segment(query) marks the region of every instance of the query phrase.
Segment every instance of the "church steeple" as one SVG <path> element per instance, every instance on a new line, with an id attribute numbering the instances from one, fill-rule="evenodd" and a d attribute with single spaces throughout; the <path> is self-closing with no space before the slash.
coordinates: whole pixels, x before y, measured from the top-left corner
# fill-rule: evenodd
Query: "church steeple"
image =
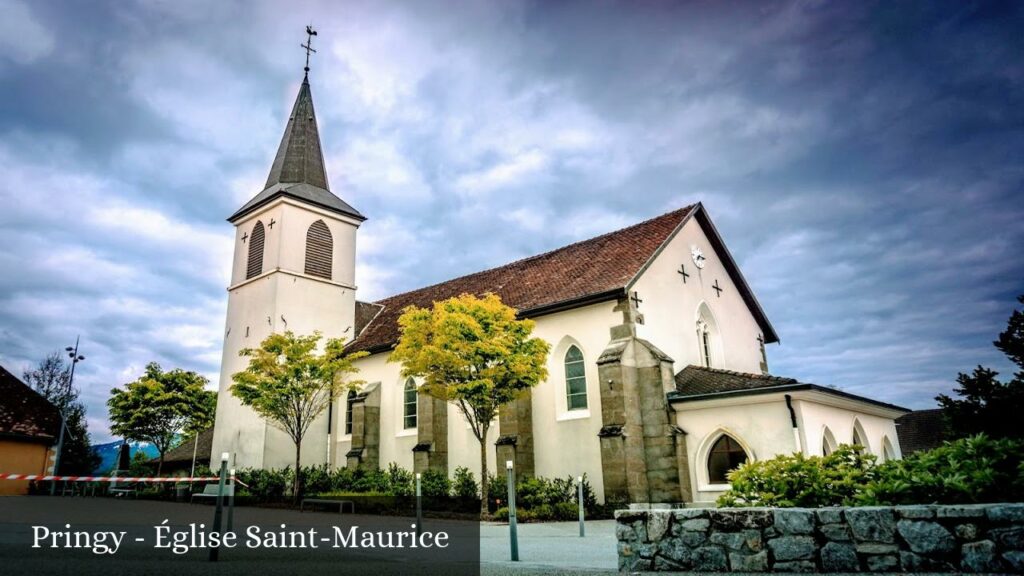
<path id="1" fill-rule="evenodd" d="M 361 221 L 366 219 L 360 212 L 331 192 L 326 172 L 309 80 L 309 55 L 314 52 L 311 41 L 316 32 L 308 26 L 306 32 L 309 38 L 302 46 L 306 51 L 305 74 L 265 185 L 264 189 L 230 217 L 228 221 L 237 223 L 245 216 L 283 196 Z"/>
<path id="2" fill-rule="evenodd" d="M 326 173 L 307 72 L 300 88 L 267 180 L 265 188 L 269 188 L 277 184 L 287 184 L 304 183 L 330 191 Z"/>

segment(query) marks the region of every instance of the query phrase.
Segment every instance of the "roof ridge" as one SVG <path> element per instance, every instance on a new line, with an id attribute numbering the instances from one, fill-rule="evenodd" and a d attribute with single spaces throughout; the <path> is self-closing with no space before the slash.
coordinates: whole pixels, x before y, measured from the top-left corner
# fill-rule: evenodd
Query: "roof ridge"
<path id="1" fill-rule="evenodd" d="M 693 203 L 678 209 L 664 213 L 630 225 L 589 238 L 584 239 L 537 254 L 525 257 L 503 264 L 452 278 L 391 295 L 379 300 L 374 301 L 375 304 L 386 306 L 383 302 L 462 279 L 483 274 L 549 256 L 555 253 L 573 248 L 582 244 L 592 242 L 636 228 L 646 225 L 654 221 L 679 213 L 685 213 L 693 209 L 698 203 Z"/>
<path id="2" fill-rule="evenodd" d="M 719 368 L 715 368 L 690 364 L 683 368 L 683 370 L 690 368 L 703 371 L 728 375 L 740 376 L 757 379 L 790 382 L 799 382 L 796 378 L 779 376 L 768 374 L 758 374 L 725 369 Z"/>

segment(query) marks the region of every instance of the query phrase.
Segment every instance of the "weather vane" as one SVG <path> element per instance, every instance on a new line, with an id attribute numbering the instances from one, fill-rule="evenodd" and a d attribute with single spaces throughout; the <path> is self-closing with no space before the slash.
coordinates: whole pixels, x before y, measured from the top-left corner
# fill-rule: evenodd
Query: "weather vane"
<path id="1" fill-rule="evenodd" d="M 304 69 L 307 74 L 310 69 L 309 66 L 309 58 L 311 53 L 316 53 L 316 50 L 311 47 L 312 41 L 312 37 L 317 35 L 317 32 L 313 29 L 311 25 L 306 25 L 306 32 L 308 36 L 307 43 L 299 45 L 306 50 L 306 61 Z"/>

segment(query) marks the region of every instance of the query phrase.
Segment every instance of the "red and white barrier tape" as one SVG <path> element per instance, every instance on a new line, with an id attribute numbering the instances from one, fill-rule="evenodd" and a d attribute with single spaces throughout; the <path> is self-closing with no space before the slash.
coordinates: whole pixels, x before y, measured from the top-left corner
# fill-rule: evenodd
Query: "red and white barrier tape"
<path id="1" fill-rule="evenodd" d="M 4 474 L 0 473 L 0 480 L 26 480 L 49 481 L 122 482 L 186 482 L 219 481 L 220 477 L 113 477 L 91 476 L 61 476 L 39 475 L 13 474 Z M 246 486 L 236 478 L 235 481 L 244 486 Z"/>

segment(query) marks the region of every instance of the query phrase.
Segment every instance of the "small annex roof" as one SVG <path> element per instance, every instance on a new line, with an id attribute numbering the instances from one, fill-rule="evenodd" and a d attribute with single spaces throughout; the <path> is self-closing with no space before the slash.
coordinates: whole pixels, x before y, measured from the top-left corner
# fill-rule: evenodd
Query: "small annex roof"
<path id="1" fill-rule="evenodd" d="M 58 408 L 41 395 L 0 365 L 0 437 L 53 444 L 58 434 L 61 423 L 61 417 Z"/>
<path id="2" fill-rule="evenodd" d="M 896 420 L 897 433 L 902 454 L 906 455 L 916 452 L 930 449 L 940 446 L 948 437 L 943 409 L 937 407 L 936 409 L 916 410 L 902 416 Z"/>
<path id="3" fill-rule="evenodd" d="M 625 228 L 501 266 L 377 301 L 381 310 L 348 347 L 353 351 L 381 352 L 393 348 L 399 337 L 398 317 L 407 306 L 429 307 L 435 302 L 466 293 L 480 295 L 490 292 L 499 295 L 504 303 L 517 309 L 521 317 L 534 317 L 549 313 L 615 299 L 623 295 L 675 234 L 691 218 L 696 217 L 717 251 L 763 332 L 767 343 L 778 342 L 778 337 L 707 216 L 701 204 L 697 203 Z"/>
<path id="4" fill-rule="evenodd" d="M 675 375 L 676 389 L 666 394 L 670 403 L 688 402 L 771 393 L 781 393 L 803 391 L 816 391 L 847 399 L 866 403 L 883 408 L 906 413 L 908 409 L 821 385 L 800 382 L 796 379 L 769 375 L 753 374 L 699 366 L 689 365 Z"/>
<path id="5" fill-rule="evenodd" d="M 170 450 L 165 454 L 164 463 L 166 465 L 178 462 L 191 462 L 194 454 L 196 454 L 197 462 L 203 462 L 208 463 L 211 456 L 213 435 L 214 429 L 211 427 L 199 433 L 198 438 L 198 447 L 194 438 L 187 441 L 183 442 L 176 447 Z M 149 460 L 150 463 L 155 464 L 159 462 L 159 455 Z"/>

